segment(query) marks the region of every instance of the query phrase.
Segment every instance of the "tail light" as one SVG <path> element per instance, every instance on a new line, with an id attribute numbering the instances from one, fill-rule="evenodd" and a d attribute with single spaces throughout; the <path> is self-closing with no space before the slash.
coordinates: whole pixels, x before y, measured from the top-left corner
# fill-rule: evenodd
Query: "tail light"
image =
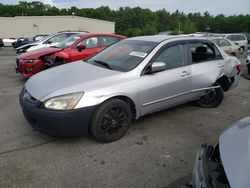
<path id="1" fill-rule="evenodd" d="M 238 74 L 237 72 L 238 75 L 241 71 L 241 64 L 237 64 L 236 67 L 236 69 L 238 70 Z"/>
<path id="2" fill-rule="evenodd" d="M 239 72 L 241 69 L 241 64 L 237 64 L 236 67 L 236 68 Z"/>

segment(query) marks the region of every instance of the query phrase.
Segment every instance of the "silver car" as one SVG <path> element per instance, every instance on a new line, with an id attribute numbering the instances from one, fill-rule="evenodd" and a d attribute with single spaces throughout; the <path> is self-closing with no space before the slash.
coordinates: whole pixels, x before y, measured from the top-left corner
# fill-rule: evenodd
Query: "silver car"
<path id="1" fill-rule="evenodd" d="M 237 58 L 228 56 L 225 52 L 221 51 L 214 43 L 209 40 L 200 38 L 188 37 L 153 36 L 146 36 L 126 39 L 111 46 L 89 59 L 85 62 L 81 61 L 53 68 L 42 72 L 30 78 L 26 83 L 20 94 L 20 102 L 25 116 L 32 126 L 42 131 L 49 133 L 63 135 L 85 135 L 90 131 L 94 137 L 103 142 L 109 142 L 117 140 L 126 134 L 132 119 L 137 119 L 141 116 L 168 108 L 191 101 L 196 101 L 201 107 L 216 107 L 223 101 L 223 92 L 235 87 L 238 83 L 240 71 L 240 63 Z"/>

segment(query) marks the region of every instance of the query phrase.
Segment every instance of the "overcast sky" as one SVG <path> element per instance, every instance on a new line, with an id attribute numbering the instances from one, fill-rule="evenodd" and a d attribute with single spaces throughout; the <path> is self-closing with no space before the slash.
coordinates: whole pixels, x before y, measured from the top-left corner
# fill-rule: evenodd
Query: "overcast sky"
<path id="1" fill-rule="evenodd" d="M 250 0 L 39 0 L 43 3 L 53 5 L 59 8 L 70 8 L 71 6 L 75 6 L 79 8 L 96 8 L 102 6 L 108 6 L 112 9 L 118 9 L 119 7 L 123 7 L 128 6 L 133 7 L 138 6 L 144 8 L 149 8 L 152 10 L 157 10 L 165 8 L 168 11 L 173 12 L 177 10 L 182 11 L 186 13 L 195 12 L 203 12 L 207 11 L 214 15 L 222 14 L 229 15 L 250 14 Z M 19 0 L 0 0 L 0 3 L 7 4 L 17 4 Z M 29 0 L 27 1 L 33 1 Z"/>

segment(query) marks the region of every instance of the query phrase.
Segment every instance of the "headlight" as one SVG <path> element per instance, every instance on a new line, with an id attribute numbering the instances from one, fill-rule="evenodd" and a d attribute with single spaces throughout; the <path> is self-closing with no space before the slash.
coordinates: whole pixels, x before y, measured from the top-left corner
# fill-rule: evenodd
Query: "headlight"
<path id="1" fill-rule="evenodd" d="M 76 106 L 80 99 L 83 95 L 83 93 L 72 93 L 74 94 L 69 94 L 56 97 L 49 99 L 43 103 L 43 107 L 47 109 L 56 110 L 70 110 L 74 108 Z"/>

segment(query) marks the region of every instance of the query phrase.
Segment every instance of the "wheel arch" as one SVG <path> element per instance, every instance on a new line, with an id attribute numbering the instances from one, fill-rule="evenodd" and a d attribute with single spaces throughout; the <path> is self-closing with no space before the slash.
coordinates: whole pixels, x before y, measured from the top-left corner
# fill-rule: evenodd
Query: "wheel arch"
<path id="1" fill-rule="evenodd" d="M 116 95 L 118 96 L 113 96 L 105 100 L 101 103 L 100 104 L 100 105 L 103 104 L 103 103 L 113 99 L 119 99 L 127 103 L 128 104 L 129 104 L 133 117 L 133 119 L 136 119 L 138 116 L 138 110 L 136 109 L 136 105 L 134 101 L 129 97 L 124 95 Z"/>
<path id="2" fill-rule="evenodd" d="M 216 82 L 217 83 L 220 85 L 223 90 L 224 91 L 228 91 L 232 83 L 230 81 L 226 75 L 223 75 L 217 79 Z"/>

